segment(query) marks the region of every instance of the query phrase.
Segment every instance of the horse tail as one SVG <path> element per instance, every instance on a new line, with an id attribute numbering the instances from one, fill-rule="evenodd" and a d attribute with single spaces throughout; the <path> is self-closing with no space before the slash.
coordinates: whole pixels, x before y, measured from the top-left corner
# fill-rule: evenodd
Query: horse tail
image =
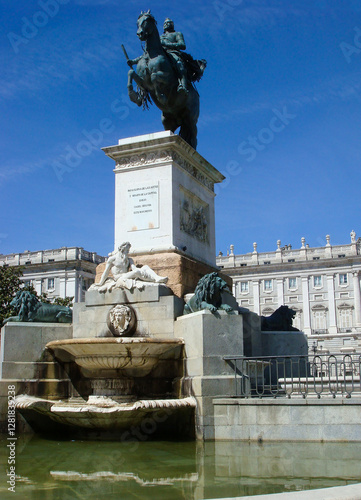
<path id="1" fill-rule="evenodd" d="M 153 104 L 149 93 L 147 90 L 142 87 L 138 85 L 137 88 L 137 92 L 141 100 L 142 106 L 143 106 L 143 110 L 148 110 L 149 108 L 149 104 Z"/>

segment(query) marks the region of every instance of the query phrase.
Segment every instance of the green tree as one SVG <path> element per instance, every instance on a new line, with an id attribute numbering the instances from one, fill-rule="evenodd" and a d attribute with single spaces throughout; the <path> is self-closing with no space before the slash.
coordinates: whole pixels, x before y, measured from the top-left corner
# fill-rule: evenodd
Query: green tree
<path id="1" fill-rule="evenodd" d="M 16 314 L 10 305 L 13 298 L 19 289 L 20 289 L 21 281 L 20 277 L 23 275 L 22 269 L 18 267 L 0 266 L 0 327 L 3 323 L 4 319 Z"/>
<path id="2" fill-rule="evenodd" d="M 74 297 L 66 297 L 64 298 L 60 297 L 56 297 L 52 303 L 65 306 L 72 308 L 73 306 L 73 301 Z"/>

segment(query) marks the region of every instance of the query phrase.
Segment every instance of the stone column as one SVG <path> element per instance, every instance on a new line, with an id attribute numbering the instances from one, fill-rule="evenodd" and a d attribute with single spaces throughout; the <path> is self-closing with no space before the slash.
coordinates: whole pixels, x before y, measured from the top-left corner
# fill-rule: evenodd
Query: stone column
<path id="1" fill-rule="evenodd" d="M 66 296 L 66 277 L 64 276 L 62 277 L 60 277 L 59 294 L 59 295 L 61 298 L 65 298 Z"/>
<path id="2" fill-rule="evenodd" d="M 239 287 L 239 282 L 235 281 L 233 281 L 232 290 L 232 292 L 234 296 L 237 299 Z"/>
<path id="3" fill-rule="evenodd" d="M 76 277 L 74 276 L 70 277 L 68 277 L 66 284 L 66 296 L 70 296 L 69 297 L 73 296 L 75 302 L 78 302 L 78 288 L 76 285 Z"/>
<path id="4" fill-rule="evenodd" d="M 328 329 L 329 333 L 337 333 L 336 311 L 335 302 L 334 276 L 335 275 L 328 275 L 326 276 L 327 280 L 328 300 L 329 316 L 329 325 Z"/>
<path id="5" fill-rule="evenodd" d="M 353 279 L 354 297 L 355 317 L 356 325 L 355 325 L 357 329 L 361 329 L 361 299 L 360 286 L 359 275 L 358 271 L 353 273 Z"/>
<path id="6" fill-rule="evenodd" d="M 258 280 L 252 282 L 253 288 L 253 295 L 254 305 L 253 310 L 256 314 L 260 315 L 260 297 L 259 282 Z"/>
<path id="7" fill-rule="evenodd" d="M 82 298 L 82 290 L 83 278 L 80 274 L 76 273 L 75 278 L 75 292 L 74 301 L 79 302 L 81 302 Z"/>
<path id="8" fill-rule="evenodd" d="M 35 282 L 35 289 L 38 294 L 41 295 L 42 291 L 42 279 L 36 279 Z"/>
<path id="9" fill-rule="evenodd" d="M 277 278 L 277 289 L 278 307 L 279 307 L 282 305 L 284 305 L 284 291 L 283 282 L 284 282 L 283 278 L 279 278 L 278 280 Z"/>
<path id="10" fill-rule="evenodd" d="M 308 277 L 302 277 L 302 293 L 303 303 L 304 321 L 304 325 L 303 330 L 306 335 L 310 335 L 311 333 L 310 313 L 309 298 Z"/>

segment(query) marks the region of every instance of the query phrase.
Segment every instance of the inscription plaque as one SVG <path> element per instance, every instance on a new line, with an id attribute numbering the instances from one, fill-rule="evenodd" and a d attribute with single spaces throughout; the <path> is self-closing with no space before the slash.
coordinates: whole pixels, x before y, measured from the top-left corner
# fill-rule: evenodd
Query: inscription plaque
<path id="1" fill-rule="evenodd" d="M 146 184 L 138 184 L 133 186 L 129 186 L 127 190 L 127 211 L 128 231 L 134 231 L 159 228 L 159 183 L 148 183 Z"/>

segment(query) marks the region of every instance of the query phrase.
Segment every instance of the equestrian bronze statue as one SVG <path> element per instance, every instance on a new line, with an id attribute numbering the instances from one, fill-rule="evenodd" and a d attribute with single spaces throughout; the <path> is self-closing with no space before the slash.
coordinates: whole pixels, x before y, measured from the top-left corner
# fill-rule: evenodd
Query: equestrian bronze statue
<path id="1" fill-rule="evenodd" d="M 194 81 L 199 81 L 202 76 L 206 66 L 206 60 L 195 60 L 188 54 L 184 52 L 186 46 L 182 32 L 175 31 L 173 21 L 167 18 L 164 23 L 164 33 L 160 36 L 157 28 L 156 21 L 152 14 L 148 11 L 140 14 L 137 23 L 137 35 L 144 44 L 144 53 L 136 59 L 129 59 L 124 47 L 123 48 L 128 64 L 131 68 L 128 74 L 128 93 L 131 100 L 144 109 L 148 108 L 148 104 L 154 102 L 162 112 L 162 122 L 164 129 L 174 131 L 180 127 L 179 135 L 196 150 L 197 144 L 197 123 L 199 115 L 199 95 L 194 85 Z M 133 87 L 133 80 L 137 85 L 137 91 Z M 132 69 L 135 64 L 137 69 Z"/>

